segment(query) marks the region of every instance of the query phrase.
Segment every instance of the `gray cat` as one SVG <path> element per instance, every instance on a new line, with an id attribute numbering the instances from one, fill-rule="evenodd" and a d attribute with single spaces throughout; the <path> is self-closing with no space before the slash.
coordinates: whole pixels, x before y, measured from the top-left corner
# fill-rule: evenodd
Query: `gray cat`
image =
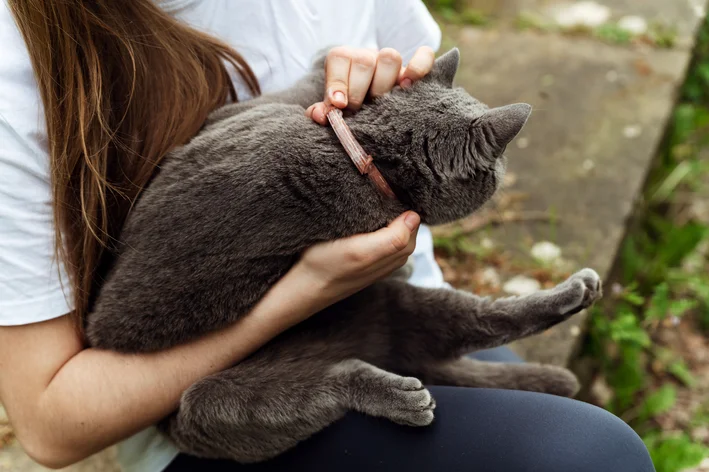
<path id="1" fill-rule="evenodd" d="M 312 73 L 290 90 L 223 107 L 211 115 L 203 130 L 188 144 L 171 152 L 131 213 L 121 236 L 122 248 L 88 319 L 87 332 L 93 346 L 127 352 L 157 351 L 224 327 L 246 314 L 264 294 L 296 261 L 302 251 L 315 243 L 377 230 L 407 209 L 418 211 L 425 224 L 441 224 L 465 217 L 487 202 L 501 183 L 505 166 L 504 149 L 524 125 L 532 109 L 524 103 L 491 109 L 452 85 L 460 54 L 454 49 L 437 59 L 432 73 L 409 89 L 398 89 L 365 105 L 346 121 L 398 196 L 395 201 L 381 196 L 371 182 L 357 171 L 330 127 L 321 127 L 304 116 L 304 108 L 320 99 L 324 86 L 323 59 L 316 63 Z M 353 410 L 415 427 L 432 423 L 435 402 L 423 384 L 519 389 L 572 396 L 578 388 L 572 373 L 559 367 L 531 364 L 510 365 L 479 362 L 461 356 L 468 352 L 497 346 L 547 329 L 592 304 L 601 294 L 600 278 L 593 270 L 584 269 L 557 287 L 527 296 L 492 300 L 461 291 L 418 288 L 394 278 L 381 281 L 313 316 L 280 336 L 234 367 L 196 382 L 183 394 L 178 411 L 160 425 L 180 450 L 198 456 L 253 462 L 275 457 Z"/>

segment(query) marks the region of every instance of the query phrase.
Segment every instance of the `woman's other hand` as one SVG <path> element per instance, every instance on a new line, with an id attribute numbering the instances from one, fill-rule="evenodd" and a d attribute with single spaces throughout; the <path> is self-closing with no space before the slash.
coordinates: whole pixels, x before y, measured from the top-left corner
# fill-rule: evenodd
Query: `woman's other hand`
<path id="1" fill-rule="evenodd" d="M 408 211 L 398 217 L 386 227 L 374 232 L 318 244 L 305 251 L 301 259 L 293 269 L 314 284 L 316 291 L 322 295 L 321 302 L 324 307 L 343 299 L 387 276 L 405 264 L 409 255 L 414 252 L 420 218 L 416 213 Z"/>
<path id="2" fill-rule="evenodd" d="M 326 88 L 324 100 L 309 107 L 306 112 L 307 116 L 323 126 L 327 123 L 326 113 L 333 106 L 342 109 L 358 110 L 367 96 L 376 97 L 388 93 L 397 84 L 405 88 L 426 75 L 431 71 L 435 56 L 431 48 L 425 46 L 418 49 L 406 67 L 402 67 L 402 59 L 399 52 L 391 48 L 385 48 L 379 51 L 362 48 L 336 47 L 329 51 L 325 62 L 326 76 Z"/>

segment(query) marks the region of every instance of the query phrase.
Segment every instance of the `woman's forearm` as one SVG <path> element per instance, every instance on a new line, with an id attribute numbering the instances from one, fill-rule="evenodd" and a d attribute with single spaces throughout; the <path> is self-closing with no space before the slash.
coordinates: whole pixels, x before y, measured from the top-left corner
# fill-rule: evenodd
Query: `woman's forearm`
<path id="1" fill-rule="evenodd" d="M 153 354 L 128 355 L 94 349 L 85 349 L 68 316 L 29 325 L 0 327 L 0 399 L 4 404 L 19 440 L 31 457 L 44 465 L 58 467 L 70 464 L 121 440 L 158 421 L 176 408 L 182 392 L 199 379 L 228 367 L 249 355 L 278 334 L 331 304 L 352 294 L 399 268 L 414 249 L 419 220 L 417 215 L 408 212 L 376 232 L 318 244 L 304 252 L 301 259 L 266 295 L 247 316 L 232 326 L 187 344 Z"/>
<path id="2" fill-rule="evenodd" d="M 48 465 L 63 466 L 77 461 L 156 423 L 176 408 L 182 392 L 199 379 L 224 369 L 244 358 L 287 328 L 325 307 L 329 303 L 317 295 L 307 278 L 299 276 L 298 271 L 292 271 L 264 297 L 248 316 L 224 330 L 212 333 L 190 343 L 157 353 L 130 355 L 95 349 L 85 349 L 73 356 L 60 368 L 42 391 L 32 411 L 33 421 L 24 421 L 33 437 L 26 441 L 37 446 L 32 452 L 36 459 Z"/>

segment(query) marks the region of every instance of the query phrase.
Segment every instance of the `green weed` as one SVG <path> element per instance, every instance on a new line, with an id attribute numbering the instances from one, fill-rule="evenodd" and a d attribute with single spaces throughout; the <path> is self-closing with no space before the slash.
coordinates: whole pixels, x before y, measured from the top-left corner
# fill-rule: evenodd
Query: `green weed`
<path id="1" fill-rule="evenodd" d="M 633 39 L 633 35 L 629 32 L 612 23 L 606 23 L 595 29 L 593 33 L 596 37 L 604 41 L 617 44 L 627 44 Z"/>
<path id="2" fill-rule="evenodd" d="M 678 221 L 670 209 L 680 206 L 677 196 L 680 192 L 691 192 L 706 186 L 709 181 L 707 164 L 701 157 L 701 150 L 709 145 L 709 22 L 702 30 L 692 66 L 682 91 L 681 100 L 674 113 L 665 147 L 660 154 L 658 164 L 649 177 L 640 220 L 627 237 L 619 255 L 618 283 L 609 306 L 592 311 L 586 352 L 597 359 L 602 373 L 613 391 L 613 398 L 607 408 L 628 421 L 644 437 L 658 472 L 676 472 L 696 465 L 709 454 L 709 449 L 686 434 L 664 436 L 653 419 L 671 410 L 675 406 L 678 388 L 694 388 L 696 381 L 683 358 L 653 342 L 654 331 L 663 323 L 677 323 L 690 314 L 709 331 L 709 273 L 704 247 L 709 243 L 709 227 L 705 223 L 689 220 Z M 654 26 L 650 32 L 656 44 L 669 46 L 674 43 L 674 31 Z M 611 26 L 596 30 L 596 35 L 611 42 L 625 42 L 631 40 Z M 672 379 L 657 387 L 653 379 L 651 366 L 665 370 L 662 379 Z M 709 408 L 695 412 L 695 421 L 709 422 Z"/>

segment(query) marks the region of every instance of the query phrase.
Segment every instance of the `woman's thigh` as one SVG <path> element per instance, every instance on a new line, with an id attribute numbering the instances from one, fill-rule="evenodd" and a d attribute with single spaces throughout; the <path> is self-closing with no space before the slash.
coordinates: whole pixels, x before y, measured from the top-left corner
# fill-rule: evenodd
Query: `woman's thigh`
<path id="1" fill-rule="evenodd" d="M 331 471 L 346 472 L 406 470 L 411 471 L 538 472 L 650 472 L 654 470 L 647 451 L 639 437 L 622 421 L 604 410 L 585 403 L 544 394 L 504 390 L 431 387 L 431 391 L 437 401 L 436 418 L 431 426 L 420 428 L 400 426 L 385 420 L 352 413 L 278 458 L 264 463 L 249 465 L 240 465 L 226 461 L 210 461 L 181 456 L 168 468 L 169 472 L 201 470 L 210 471 Z"/>

